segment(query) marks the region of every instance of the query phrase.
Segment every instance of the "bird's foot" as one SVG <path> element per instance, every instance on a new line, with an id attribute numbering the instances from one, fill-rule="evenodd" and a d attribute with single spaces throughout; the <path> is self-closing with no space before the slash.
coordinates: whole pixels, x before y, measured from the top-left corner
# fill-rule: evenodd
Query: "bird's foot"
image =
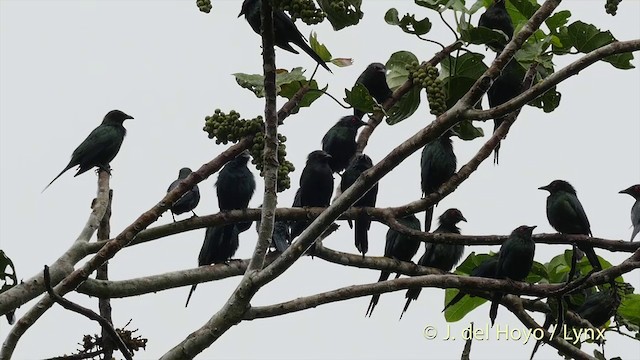
<path id="1" fill-rule="evenodd" d="M 112 175 L 111 173 L 111 169 L 110 165 L 106 164 L 108 165 L 97 165 L 97 168 L 96 173 L 99 173 L 100 170 L 102 170 L 106 172 L 110 175 Z"/>

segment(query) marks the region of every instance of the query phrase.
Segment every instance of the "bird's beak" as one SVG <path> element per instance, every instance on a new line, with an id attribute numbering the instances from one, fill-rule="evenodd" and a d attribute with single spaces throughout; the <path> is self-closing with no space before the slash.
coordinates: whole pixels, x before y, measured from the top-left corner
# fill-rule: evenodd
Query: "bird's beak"
<path id="1" fill-rule="evenodd" d="M 546 185 L 546 186 L 539 187 L 538 189 L 540 190 L 544 190 L 549 191 L 548 186 L 550 185 Z"/>
<path id="2" fill-rule="evenodd" d="M 244 9 L 242 9 L 240 13 L 239 13 L 237 17 L 239 18 L 240 17 L 243 15 L 244 15 Z"/>
<path id="3" fill-rule="evenodd" d="M 127 115 L 125 119 L 133 119 L 135 118 L 129 115 Z"/>
<path id="4" fill-rule="evenodd" d="M 467 219 L 463 216 L 461 214 L 460 219 L 462 221 L 467 222 Z"/>
<path id="5" fill-rule="evenodd" d="M 527 228 L 531 229 L 532 232 L 537 226 L 533 225 L 535 226 L 530 226 Z"/>
<path id="6" fill-rule="evenodd" d="M 624 194 L 629 194 L 629 195 L 631 194 L 630 191 L 631 188 L 627 188 L 627 189 L 622 190 L 617 193 Z"/>
<path id="7" fill-rule="evenodd" d="M 325 158 L 329 159 L 333 158 L 332 157 L 330 154 L 326 153 L 325 154 Z"/>
<path id="8" fill-rule="evenodd" d="M 368 123 L 360 119 L 360 126 L 367 126 L 368 124 Z"/>

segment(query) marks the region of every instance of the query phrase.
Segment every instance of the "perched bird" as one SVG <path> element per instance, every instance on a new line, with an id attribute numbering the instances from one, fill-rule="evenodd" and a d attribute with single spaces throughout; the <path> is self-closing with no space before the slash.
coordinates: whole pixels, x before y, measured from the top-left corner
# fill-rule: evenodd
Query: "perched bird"
<path id="1" fill-rule="evenodd" d="M 522 225 L 514 230 L 501 246 L 499 253 L 496 275 L 496 279 L 510 279 L 516 281 L 523 281 L 528 275 L 532 267 L 535 250 L 535 243 L 532 238 L 532 233 L 536 226 L 526 226 Z M 493 296 L 490 311 L 490 318 L 492 326 L 494 325 L 500 300 L 504 294 L 500 292 L 496 292 Z"/>
<path id="2" fill-rule="evenodd" d="M 597 291 L 587 296 L 582 305 L 577 308 L 575 312 L 590 323 L 595 327 L 599 328 L 606 324 L 606 323 L 615 313 L 620 303 L 620 299 L 614 291 Z"/>
<path id="3" fill-rule="evenodd" d="M 425 243 L 425 252 L 419 260 L 418 265 L 436 268 L 448 272 L 460 261 L 464 251 L 464 245 Z M 439 226 L 433 233 L 441 233 L 460 234 L 460 229 L 456 226 L 459 221 L 467 221 L 460 210 L 453 208 L 445 211 L 439 218 Z M 421 287 L 408 289 L 405 296 L 406 302 L 401 314 L 400 320 L 412 301 L 417 299 L 421 291 Z"/>
<path id="4" fill-rule="evenodd" d="M 345 169 L 348 165 L 351 159 L 355 154 L 357 145 L 355 139 L 359 128 L 368 124 L 355 116 L 344 116 L 336 124 L 327 131 L 322 140 L 322 150 L 330 155 L 329 164 L 333 172 L 339 172 Z"/>
<path id="5" fill-rule="evenodd" d="M 248 169 L 247 164 L 250 157 L 249 153 L 245 150 L 228 163 L 220 170 L 219 175 L 215 184 L 220 211 L 226 211 L 242 209 L 246 209 L 255 190 L 256 185 L 253 173 Z M 225 238 L 231 237 L 231 233 L 235 225 L 240 232 L 247 230 L 250 227 L 252 222 L 238 223 L 224 226 Z"/>
<path id="6" fill-rule="evenodd" d="M 640 232 L 640 184 L 636 184 L 626 189 L 619 192 L 619 193 L 623 193 L 631 195 L 636 200 L 631 209 L 631 220 L 633 228 L 631 237 L 630 241 L 632 242 L 637 234 Z"/>
<path id="7" fill-rule="evenodd" d="M 455 173 L 457 164 L 457 159 L 455 155 L 450 137 L 456 134 L 450 129 L 436 139 L 426 144 L 422 151 L 421 160 L 421 188 L 424 196 L 433 193 Z M 425 232 L 430 232 L 434 206 L 430 206 L 426 211 L 425 216 Z"/>
<path id="8" fill-rule="evenodd" d="M 200 201 L 200 197 L 199 188 L 197 184 L 192 187 L 192 188 L 182 195 L 179 199 L 174 202 L 170 208 L 174 222 L 175 222 L 175 215 L 177 215 L 191 211 L 195 217 L 197 215 L 193 211 Z M 184 179 L 188 177 L 193 171 L 189 168 L 184 168 L 180 169 L 178 179 L 172 182 L 167 191 L 169 192 L 176 188 L 180 183 Z"/>
<path id="9" fill-rule="evenodd" d="M 272 236 L 271 241 L 271 246 L 279 252 L 284 252 L 289 246 L 291 242 L 290 228 L 289 227 L 288 221 L 280 221 L 276 220 L 274 223 L 274 227 Z M 256 231 L 259 232 L 261 222 L 257 220 L 256 225 Z M 262 206 L 260 204 L 259 208 Z"/>
<path id="10" fill-rule="evenodd" d="M 410 262 L 417 252 L 420 246 L 421 240 L 415 237 L 404 235 L 390 228 L 387 232 L 386 237 L 386 241 L 384 253 L 384 257 L 401 261 Z M 420 231 L 420 222 L 414 214 L 412 214 L 398 220 L 401 224 L 415 230 Z M 365 316 L 371 316 L 379 300 L 381 294 L 375 294 L 372 297 Z M 388 279 L 391 273 L 383 270 L 380 275 L 378 282 L 384 281 Z M 395 278 L 399 277 L 398 273 Z"/>
<path id="11" fill-rule="evenodd" d="M 352 185 L 363 172 L 369 169 L 373 166 L 372 161 L 369 156 L 362 154 L 355 157 L 343 174 L 340 185 L 341 192 L 343 192 Z M 368 250 L 368 231 L 370 228 L 371 220 L 366 214 L 355 219 L 355 245 L 358 251 L 364 256 Z M 354 207 L 375 207 L 378 190 L 377 182 L 369 191 L 353 204 Z M 349 223 L 351 227 L 351 221 Z"/>
<path id="12" fill-rule="evenodd" d="M 306 40 L 289 16 L 279 9 L 273 7 L 274 45 L 295 54 L 300 54 L 289 43 L 295 44 L 329 72 L 331 71 L 322 58 L 308 45 Z M 245 15 L 245 18 L 255 32 L 260 36 L 262 27 L 261 12 L 262 0 L 244 0 L 238 17 Z"/>
<path id="13" fill-rule="evenodd" d="M 368 91 L 371 96 L 381 105 L 389 98 L 392 96 L 392 92 L 389 87 L 386 80 L 386 68 L 384 64 L 380 63 L 370 63 L 367 67 L 361 74 L 356 81 L 356 83 L 362 84 Z M 362 119 L 365 113 L 360 110 L 354 108 L 354 116 Z"/>
<path id="14" fill-rule="evenodd" d="M 473 270 L 471 271 L 470 276 L 488 278 L 495 278 L 498 262 L 498 256 L 494 256 L 489 258 L 480 264 Z M 454 305 L 460 301 L 467 294 L 461 289 L 452 300 L 444 307 L 443 312 L 448 308 Z"/>
<path id="15" fill-rule="evenodd" d="M 73 152 L 70 160 L 68 164 L 43 190 L 43 192 L 56 180 L 65 172 L 77 165 L 78 169 L 74 177 L 79 175 L 89 170 L 95 166 L 110 173 L 109 163 L 116 157 L 126 134 L 126 130 L 123 125 L 123 121 L 134 118 L 119 110 L 112 110 L 106 114 L 101 124 L 91 132 L 88 136 Z"/>
<path id="16" fill-rule="evenodd" d="M 235 254 L 239 246 L 239 234 L 241 232 L 236 224 L 232 224 L 221 226 L 213 226 L 206 229 L 204 241 L 198 257 L 198 266 L 227 263 Z M 198 284 L 194 284 L 191 288 L 185 306 L 187 307 L 190 299 Z"/>
<path id="17" fill-rule="evenodd" d="M 295 197 L 293 207 L 325 207 L 329 206 L 334 185 L 333 175 L 329 163 L 332 156 L 321 150 L 317 150 L 312 152 L 308 155 L 305 167 L 302 172 L 299 184 L 300 185 Z M 291 228 L 291 238 L 293 239 L 302 233 L 309 225 L 311 221 L 297 221 L 292 223 Z M 310 253 L 313 254 L 314 246 L 310 246 Z"/>
<path id="18" fill-rule="evenodd" d="M 509 42 L 512 39 L 514 31 L 513 23 L 505 7 L 506 0 L 494 0 L 493 4 L 481 15 L 478 24 L 479 26 L 502 31 L 507 37 Z M 491 42 L 486 45 L 498 53 L 504 49 L 506 43 L 502 42 Z"/>
<path id="19" fill-rule="evenodd" d="M 575 190 L 572 185 L 565 181 L 561 180 L 554 180 L 549 184 L 538 189 L 545 190 L 551 194 L 547 197 L 546 208 L 546 212 L 549 223 L 555 230 L 563 234 L 579 234 L 592 236 L 589 220 L 578 198 Z M 578 249 L 582 250 L 586 255 L 591 265 L 596 272 L 602 270 L 599 260 L 592 246 L 591 245 L 582 243 L 577 245 Z M 571 281 L 575 272 L 576 263 L 578 258 L 578 253 L 574 244 L 571 269 L 569 274 L 568 281 Z"/>
<path id="20" fill-rule="evenodd" d="M 515 59 L 511 59 L 505 66 L 499 76 L 494 81 L 491 87 L 487 92 L 487 95 L 490 107 L 496 107 L 505 103 L 518 96 L 521 92 L 525 74 L 522 68 Z M 494 132 L 502 123 L 509 115 L 506 115 L 499 118 L 494 119 Z M 499 142 L 494 151 L 494 163 L 499 164 L 499 154 L 500 144 Z"/>

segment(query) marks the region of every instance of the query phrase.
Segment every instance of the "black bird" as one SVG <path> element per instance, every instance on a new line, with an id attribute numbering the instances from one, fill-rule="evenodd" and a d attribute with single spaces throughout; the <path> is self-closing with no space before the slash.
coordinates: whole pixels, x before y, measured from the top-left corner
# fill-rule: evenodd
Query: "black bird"
<path id="1" fill-rule="evenodd" d="M 289 225 L 289 221 L 280 221 L 276 220 L 274 223 L 274 227 L 272 236 L 271 241 L 271 246 L 279 252 L 284 252 L 289 246 L 291 242 L 291 238 Z M 256 225 L 256 232 L 259 232 L 261 222 L 257 220 Z M 258 207 L 261 208 L 262 204 Z"/>
<path id="2" fill-rule="evenodd" d="M 634 238 L 640 231 L 640 184 L 637 184 L 619 192 L 620 193 L 630 194 L 636 200 L 631 209 L 631 220 L 633 228 L 631 237 L 630 241 L 633 242 Z"/>
<path id="3" fill-rule="evenodd" d="M 579 234 L 592 236 L 589 220 L 578 198 L 575 190 L 573 186 L 567 182 L 562 180 L 554 180 L 549 184 L 538 189 L 545 190 L 550 193 L 547 199 L 546 206 L 546 212 L 549 223 L 555 230 L 563 234 Z M 577 248 L 583 251 L 586 255 L 591 265 L 596 272 L 602 270 L 599 260 L 592 246 L 587 244 L 577 244 Z M 569 274 L 568 281 L 572 280 L 575 270 L 578 254 L 576 250 L 576 245 L 574 243 L 571 269 Z"/>
<path id="4" fill-rule="evenodd" d="M 455 173 L 457 164 L 457 159 L 453 149 L 451 136 L 456 135 L 454 131 L 449 129 L 437 139 L 426 144 L 422 151 L 421 160 L 421 188 L 424 196 L 433 193 Z M 434 206 L 430 206 L 426 211 L 425 216 L 425 232 L 430 232 Z"/>
<path id="5" fill-rule="evenodd" d="M 357 145 L 355 139 L 359 128 L 368 124 L 357 117 L 352 115 L 343 117 L 332 127 L 327 131 L 322 140 L 322 150 L 332 156 L 329 160 L 329 164 L 333 172 L 339 172 L 345 169 L 348 165 L 351 159 L 355 154 Z"/>
<path id="6" fill-rule="evenodd" d="M 312 152 L 308 155 L 305 167 L 302 172 L 299 184 L 301 184 L 296 194 L 293 207 L 325 207 L 329 206 L 332 193 L 333 193 L 334 181 L 332 171 L 328 163 L 332 156 L 321 150 L 317 150 Z M 291 238 L 293 239 L 302 233 L 309 225 L 311 221 L 296 221 L 291 226 Z M 310 246 L 310 253 L 313 254 L 314 246 Z"/>
<path id="7" fill-rule="evenodd" d="M 460 261 L 464 251 L 464 245 L 439 244 L 429 243 L 425 243 L 425 252 L 419 260 L 418 265 L 436 268 L 448 272 Z M 439 226 L 433 233 L 445 233 L 460 234 L 460 229 L 456 226 L 459 221 L 467 221 L 460 210 L 454 208 L 446 210 L 439 218 Z M 406 302 L 401 314 L 400 320 L 412 301 L 417 299 L 421 291 L 421 287 L 408 289 L 405 296 Z"/>
<path id="8" fill-rule="evenodd" d="M 507 37 L 509 42 L 512 39 L 514 31 L 513 23 L 505 7 L 506 0 L 494 0 L 493 4 L 481 15 L 478 24 L 479 26 L 502 31 Z M 505 46 L 505 42 L 491 42 L 486 45 L 498 53 L 502 51 Z"/>
<path id="9" fill-rule="evenodd" d="M 586 297 L 582 305 L 575 310 L 578 315 L 591 323 L 594 327 L 599 328 L 606 324 L 606 323 L 615 313 L 621 301 L 613 289 L 611 292 L 606 290 L 604 291 L 598 291 L 591 294 Z"/>
<path id="10" fill-rule="evenodd" d="M 390 228 L 387 232 L 386 237 L 386 243 L 384 253 L 385 257 L 401 261 L 410 262 L 417 252 L 420 246 L 421 240 L 415 237 L 404 235 Z M 415 230 L 420 231 L 420 222 L 414 214 L 412 214 L 398 220 L 401 224 Z M 371 316 L 379 300 L 381 294 L 375 294 L 372 297 L 365 316 Z M 388 279 L 391 273 L 383 270 L 380 275 L 378 282 L 384 281 Z M 396 274 L 396 278 L 399 277 L 400 274 Z"/>
<path id="11" fill-rule="evenodd" d="M 295 44 L 329 72 L 331 71 L 322 58 L 308 45 L 306 40 L 289 16 L 279 9 L 273 7 L 273 15 L 274 37 L 275 45 L 285 50 L 298 55 L 300 53 L 289 44 L 291 43 Z M 261 12 L 262 0 L 244 0 L 241 10 L 238 17 L 245 15 L 245 18 L 255 32 L 260 36 L 262 27 Z"/>
<path id="12" fill-rule="evenodd" d="M 489 258 L 477 266 L 475 269 L 471 271 L 470 276 L 488 278 L 495 278 L 498 262 L 498 256 L 494 256 Z M 460 301 L 467 294 L 461 289 L 452 300 L 444 307 L 443 312 L 448 308 L 454 305 Z"/>
<path id="13" fill-rule="evenodd" d="M 386 68 L 384 64 L 380 63 L 370 63 L 367 67 L 361 74 L 356 81 L 356 83 L 362 84 L 368 91 L 371 96 L 381 105 L 389 98 L 392 96 L 392 92 L 389 87 L 386 81 Z M 365 113 L 360 110 L 354 108 L 354 115 L 361 119 Z"/>
<path id="14" fill-rule="evenodd" d="M 515 59 L 511 59 L 504 67 L 500 75 L 496 78 L 491 87 L 487 92 L 489 106 L 493 108 L 503 104 L 518 96 L 521 92 L 525 74 L 522 68 Z M 502 117 L 494 119 L 494 132 L 502 123 L 509 115 L 506 115 Z M 495 149 L 494 156 L 494 163 L 499 164 L 499 154 L 500 144 L 499 142 Z"/>
<path id="15" fill-rule="evenodd" d="M 126 134 L 126 130 L 123 125 L 123 121 L 134 118 L 119 110 L 112 110 L 106 114 L 101 124 L 91 132 L 88 136 L 73 152 L 70 160 L 68 164 L 43 190 L 43 192 L 56 180 L 65 172 L 77 165 L 78 169 L 74 177 L 79 175 L 95 167 L 102 169 L 108 172 L 110 171 L 109 164 L 116 156 L 121 146 Z"/>
<path id="16" fill-rule="evenodd" d="M 227 263 L 235 254 L 239 246 L 239 234 L 241 232 L 236 224 L 232 224 L 221 226 L 213 226 L 206 229 L 204 241 L 198 257 L 198 266 Z M 198 284 L 194 284 L 191 288 L 185 306 L 187 307 L 190 299 Z"/>
<path id="17" fill-rule="evenodd" d="M 341 192 L 343 192 L 352 185 L 363 172 L 369 169 L 373 166 L 372 161 L 369 156 L 362 154 L 355 157 L 343 174 L 340 185 Z M 371 220 L 366 214 L 355 220 L 355 245 L 358 250 L 364 257 L 368 250 L 368 231 L 370 228 Z M 369 191 L 353 204 L 354 207 L 375 207 L 378 190 L 377 182 Z M 351 227 L 351 221 L 349 223 Z"/>
<path id="18" fill-rule="evenodd" d="M 245 150 L 228 163 L 221 169 L 215 185 L 217 194 L 220 211 L 226 211 L 242 209 L 246 209 L 255 190 L 256 185 L 253 173 L 248 169 L 247 164 L 250 157 L 249 153 Z M 251 226 L 251 222 L 235 224 L 240 232 L 247 230 Z M 229 238 L 234 227 L 233 224 L 225 226 L 225 238 Z"/>
<path id="19" fill-rule="evenodd" d="M 514 230 L 501 246 L 499 253 L 496 275 L 496 279 L 508 279 L 516 281 L 523 281 L 528 275 L 532 267 L 535 250 L 535 243 L 531 237 L 533 230 L 537 226 L 526 226 L 522 225 Z M 492 326 L 494 325 L 500 300 L 504 294 L 500 292 L 495 292 L 493 297 L 489 314 Z"/>
<path id="20" fill-rule="evenodd" d="M 175 215 L 177 215 L 191 211 L 195 217 L 197 215 L 193 211 L 200 201 L 200 197 L 199 188 L 197 184 L 185 193 L 177 200 L 173 204 L 170 209 L 175 223 Z M 184 168 L 180 169 L 178 179 L 172 182 L 167 191 L 169 192 L 176 188 L 180 183 L 184 179 L 188 177 L 192 172 L 191 168 Z"/>

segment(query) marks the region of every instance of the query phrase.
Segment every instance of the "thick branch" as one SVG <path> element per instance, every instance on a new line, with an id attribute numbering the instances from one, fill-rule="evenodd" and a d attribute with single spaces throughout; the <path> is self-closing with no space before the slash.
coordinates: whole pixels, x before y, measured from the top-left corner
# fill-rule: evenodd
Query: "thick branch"
<path id="1" fill-rule="evenodd" d="M 97 233 L 97 240 L 107 240 L 110 236 L 110 221 L 113 196 L 113 190 L 109 190 L 109 199 L 106 211 L 100 223 Z M 102 347 L 105 360 L 112 358 L 115 343 L 110 336 L 109 329 L 102 327 Z M 112 314 L 112 309 L 109 297 L 99 297 L 98 302 L 100 316 L 113 325 Z M 108 262 L 104 262 L 96 271 L 96 279 L 101 280 L 108 280 Z"/>

